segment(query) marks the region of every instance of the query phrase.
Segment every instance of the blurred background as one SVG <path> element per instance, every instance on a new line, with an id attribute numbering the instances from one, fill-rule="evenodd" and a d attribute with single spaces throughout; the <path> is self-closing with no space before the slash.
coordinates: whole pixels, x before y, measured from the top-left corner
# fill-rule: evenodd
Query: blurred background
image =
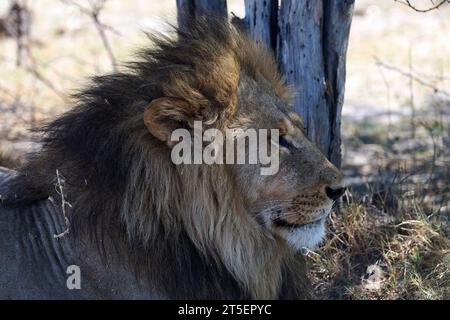
<path id="1" fill-rule="evenodd" d="M 450 149 L 450 3 L 422 14 L 397 1 L 389 0 L 356 0 L 348 49 L 346 90 L 342 121 L 343 147 L 343 171 L 350 187 L 340 210 L 331 216 L 329 238 L 320 249 L 306 252 L 316 292 L 320 297 L 338 299 L 450 299 Z M 0 166 L 18 167 L 26 152 L 39 148 L 30 130 L 70 108 L 69 94 L 86 84 L 87 77 L 119 69 L 122 63 L 132 59 L 136 48 L 151 45 L 144 32 L 168 30 L 165 21 L 176 23 L 176 0 L 147 1 L 143 0 L 117 1 L 59 0 L 0 1 Z M 239 17 L 245 16 L 243 0 L 228 0 L 228 10 Z M 414 1 L 418 8 L 427 8 L 433 5 L 427 0 Z"/>

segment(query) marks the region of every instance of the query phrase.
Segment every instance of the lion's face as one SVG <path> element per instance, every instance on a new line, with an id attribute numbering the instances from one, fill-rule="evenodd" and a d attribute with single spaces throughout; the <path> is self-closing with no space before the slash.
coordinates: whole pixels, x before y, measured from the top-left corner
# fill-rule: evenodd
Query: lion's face
<path id="1" fill-rule="evenodd" d="M 316 146 L 311 143 L 305 135 L 302 119 L 281 99 L 262 83 L 252 82 L 245 82 L 240 85 L 238 118 L 247 118 L 246 127 L 274 129 L 279 129 L 280 135 L 278 143 L 280 149 L 279 172 L 273 175 L 260 175 L 259 165 L 235 165 L 232 169 L 236 183 L 248 206 L 248 211 L 261 226 L 275 237 L 283 239 L 296 249 L 304 247 L 311 248 L 320 243 L 325 233 L 325 222 L 332 208 L 333 203 L 344 193 L 341 174 L 334 165 L 329 162 Z"/>
<path id="2" fill-rule="evenodd" d="M 166 85 L 162 86 L 163 97 L 153 100 L 145 111 L 144 122 L 152 135 L 172 149 L 171 134 L 179 127 L 189 131 L 188 136 L 192 134 L 196 121 L 201 121 L 211 129 L 217 129 L 222 132 L 228 129 L 279 129 L 280 137 L 277 141 L 269 140 L 280 147 L 279 169 L 274 175 L 262 175 L 261 168 L 266 167 L 258 164 L 225 164 L 223 167 L 234 185 L 225 190 L 214 190 L 213 184 L 199 196 L 193 194 L 189 201 L 201 203 L 208 199 L 215 199 L 218 193 L 234 192 L 235 187 L 238 191 L 233 195 L 243 199 L 233 199 L 234 203 L 242 202 L 245 210 L 253 221 L 258 223 L 262 233 L 278 240 L 288 242 L 293 248 L 313 247 L 320 243 L 324 235 L 324 224 L 335 200 L 344 193 L 341 174 L 307 138 L 303 126 L 302 120 L 289 105 L 285 87 L 278 72 L 276 63 L 272 56 L 241 35 L 235 34 L 237 38 L 226 45 L 215 42 L 213 47 L 199 51 L 199 58 L 190 63 L 191 67 L 171 73 Z M 219 226 L 223 218 L 220 214 L 227 215 L 231 210 L 208 209 L 207 212 L 218 212 L 215 218 L 206 215 L 202 217 L 196 212 L 189 216 L 189 225 L 193 225 L 193 237 L 198 234 L 204 234 L 209 238 L 212 224 Z M 191 187 L 196 184 L 204 185 L 200 175 L 186 168 L 180 171 L 185 173 L 182 179 Z M 212 202 L 211 208 L 223 206 L 222 200 Z M 246 229 L 254 228 L 251 224 Z M 211 52 L 211 56 L 204 57 Z M 200 226 L 204 226 L 200 232 Z"/>
<path id="3" fill-rule="evenodd" d="M 276 142 L 272 137 L 267 138 L 279 147 L 278 171 L 271 175 L 263 175 L 261 169 L 266 165 L 256 164 L 225 164 L 224 168 L 238 190 L 237 194 L 241 197 L 248 213 L 260 226 L 262 232 L 278 240 L 284 241 L 296 249 L 315 247 L 320 243 L 325 233 L 325 223 L 334 202 L 344 193 L 341 174 L 334 165 L 330 163 L 315 145 L 306 137 L 302 119 L 265 79 L 253 79 L 241 74 L 239 78 L 236 95 L 236 106 L 231 115 L 221 116 L 222 121 L 213 122 L 209 127 L 223 132 L 230 128 L 246 130 L 251 129 L 279 129 L 279 137 Z M 155 99 L 148 109 L 146 120 L 147 125 L 152 134 L 172 147 L 171 134 L 182 122 L 192 133 L 192 121 L 206 118 L 212 110 L 207 107 L 202 109 L 196 108 L 184 100 L 169 98 Z M 249 148 L 245 150 L 248 159 Z M 191 200 L 201 202 L 200 198 Z M 193 178 L 188 184 L 195 183 Z M 258 143 L 257 148 L 258 155 L 260 146 Z M 197 118 L 200 112 L 205 113 Z"/>

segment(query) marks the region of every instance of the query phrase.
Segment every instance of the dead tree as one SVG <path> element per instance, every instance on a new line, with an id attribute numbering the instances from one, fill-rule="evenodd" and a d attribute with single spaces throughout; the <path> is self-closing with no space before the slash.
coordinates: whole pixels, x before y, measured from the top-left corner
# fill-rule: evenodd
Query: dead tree
<path id="1" fill-rule="evenodd" d="M 249 34 L 258 42 L 262 43 L 276 51 L 277 42 L 278 6 L 278 0 L 254 1 L 256 0 L 245 0 L 245 9 L 246 15 L 244 21 L 244 23 L 247 28 Z"/>
<path id="2" fill-rule="evenodd" d="M 182 29 L 188 28 L 188 24 L 190 19 L 195 18 L 196 16 L 208 14 L 208 12 L 213 13 L 216 15 L 220 15 L 227 16 L 227 5 L 226 0 L 178 0 L 176 1 L 178 13 L 177 19 L 178 21 L 178 26 Z"/>
<path id="3" fill-rule="evenodd" d="M 289 0 L 283 0 L 280 7 L 277 55 L 281 69 L 289 84 L 295 87 L 297 94 L 294 104 L 296 109 L 304 118 L 308 135 L 321 149 L 335 165 L 340 166 L 341 156 L 341 139 L 340 135 L 341 113 L 344 96 L 346 54 L 354 1 L 338 0 L 311 0 L 307 1 Z"/>
<path id="4" fill-rule="evenodd" d="M 239 24 L 244 26 L 251 35 L 259 42 L 265 43 L 268 47 L 272 48 L 288 84 L 293 87 L 296 93 L 294 104 L 295 110 L 304 117 L 308 136 L 313 140 L 335 165 L 340 166 L 341 158 L 341 138 L 340 134 L 341 116 L 344 94 L 346 53 L 354 3 L 354 0 L 281 0 L 279 5 L 279 0 L 245 0 L 246 16 Z M 186 8 L 186 3 L 195 4 L 189 7 L 189 14 L 194 17 L 206 9 L 223 15 L 226 10 L 226 4 L 224 0 L 177 0 L 179 12 L 178 21 L 184 23 Z M 200 6 L 204 3 L 208 3 L 208 7 Z M 217 5 L 218 11 L 213 10 Z"/>

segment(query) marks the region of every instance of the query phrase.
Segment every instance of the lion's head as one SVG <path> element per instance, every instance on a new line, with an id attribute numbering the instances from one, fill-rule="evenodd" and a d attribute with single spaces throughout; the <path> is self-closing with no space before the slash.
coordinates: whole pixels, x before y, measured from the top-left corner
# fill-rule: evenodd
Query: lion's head
<path id="1" fill-rule="evenodd" d="M 133 254 L 139 263 L 149 268 L 157 287 L 171 297 L 243 297 L 266 298 L 303 296 L 305 273 L 298 248 L 316 246 L 324 236 L 324 224 L 334 202 L 343 192 L 340 173 L 307 138 L 302 120 L 290 107 L 289 92 L 282 82 L 273 56 L 226 22 L 199 19 L 190 33 L 178 31 L 175 39 L 159 36 L 151 49 L 144 50 L 139 61 L 128 65 L 128 69 L 121 73 L 95 78 L 93 85 L 79 94 L 75 108 L 46 127 L 43 151 L 23 170 L 35 190 L 47 188 L 48 194 L 53 194 L 51 184 L 56 168 L 66 179 L 68 201 L 72 204 L 71 219 L 75 234 L 87 229 L 119 242 L 117 232 L 126 235 L 127 254 Z M 208 127 L 223 131 L 228 128 L 279 129 L 280 165 L 277 174 L 262 176 L 259 164 L 231 165 L 186 164 L 176 165 L 171 161 L 171 133 L 178 128 L 192 129 L 193 121 L 202 121 Z"/>
<path id="2" fill-rule="evenodd" d="M 153 136 L 166 144 L 168 148 L 172 147 L 171 134 L 175 129 L 180 127 L 192 129 L 194 121 L 203 121 L 208 127 L 224 131 L 229 128 L 250 129 L 278 129 L 280 133 L 278 144 L 280 149 L 279 172 L 273 175 L 260 175 L 260 165 L 228 165 L 223 168 L 210 168 L 216 176 L 220 173 L 227 176 L 220 182 L 229 181 L 229 185 L 222 185 L 220 193 L 226 193 L 232 190 L 237 193 L 232 196 L 233 202 L 241 202 L 249 219 L 256 221 L 262 233 L 269 234 L 275 238 L 281 238 L 294 248 L 315 247 L 324 236 L 324 223 L 331 210 L 334 201 L 342 195 L 343 191 L 341 174 L 307 138 L 303 122 L 300 116 L 294 112 L 290 104 L 289 90 L 283 85 L 275 63 L 270 53 L 258 47 L 232 27 L 200 35 L 199 40 L 204 43 L 186 43 L 194 56 L 188 58 L 191 64 L 187 70 L 174 70 L 170 75 L 170 79 L 163 89 L 164 96 L 152 101 L 144 114 L 146 124 Z M 188 176 L 190 171 L 197 172 L 198 168 L 191 168 L 182 165 L 180 171 L 187 174 L 186 187 L 195 182 L 199 178 Z M 192 200 L 200 196 L 199 202 L 209 198 L 214 194 L 214 188 L 210 188 L 196 195 L 192 195 Z M 177 54 L 184 54 L 187 48 L 182 48 Z M 194 224 L 202 224 L 197 220 Z"/>

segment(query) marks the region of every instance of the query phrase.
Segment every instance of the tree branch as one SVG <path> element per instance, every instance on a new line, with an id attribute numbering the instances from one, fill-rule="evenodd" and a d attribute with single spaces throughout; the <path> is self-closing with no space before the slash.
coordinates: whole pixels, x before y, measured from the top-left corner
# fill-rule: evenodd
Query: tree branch
<path id="1" fill-rule="evenodd" d="M 90 8 L 86 8 L 81 5 L 73 0 L 61 0 L 63 3 L 75 6 L 80 10 L 80 12 L 90 17 L 94 24 L 94 25 L 98 32 L 106 52 L 111 62 L 114 71 L 117 71 L 117 61 L 113 50 L 108 37 L 105 30 L 111 31 L 116 34 L 120 34 L 110 26 L 108 26 L 101 22 L 99 17 L 104 7 L 107 0 L 90 0 L 89 2 Z"/>
<path id="2" fill-rule="evenodd" d="M 417 7 L 411 3 L 411 0 L 402 0 L 404 1 L 398 0 L 393 0 L 396 2 L 400 3 L 409 7 L 415 11 L 417 12 L 424 13 L 437 9 L 446 3 L 450 3 L 450 0 L 441 0 L 436 4 L 433 3 L 433 1 L 430 2 L 434 5 L 433 6 L 425 9 L 422 9 Z"/>
<path id="3" fill-rule="evenodd" d="M 412 73 L 401 69 L 395 66 L 393 66 L 382 61 L 379 58 L 375 57 L 375 61 L 376 65 L 385 69 L 388 70 L 396 72 L 399 74 L 408 78 L 423 86 L 433 90 L 435 93 L 439 93 L 445 96 L 450 98 L 450 93 L 446 91 L 442 90 L 435 85 L 427 81 Z"/>

